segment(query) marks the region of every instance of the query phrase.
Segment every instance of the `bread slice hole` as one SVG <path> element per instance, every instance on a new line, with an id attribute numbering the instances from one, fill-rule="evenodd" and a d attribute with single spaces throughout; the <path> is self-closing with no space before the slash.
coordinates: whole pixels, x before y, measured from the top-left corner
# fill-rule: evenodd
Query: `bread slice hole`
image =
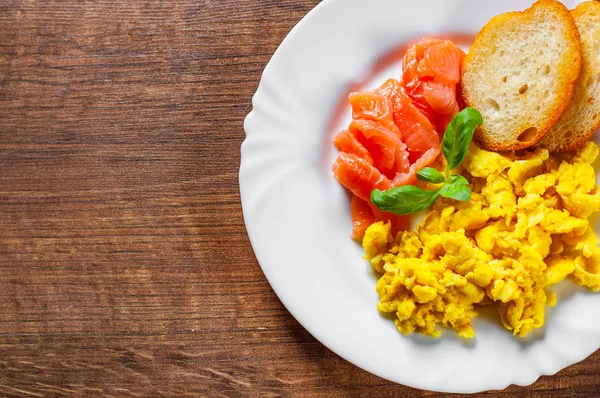
<path id="1" fill-rule="evenodd" d="M 491 110 L 498 111 L 500 110 L 500 106 L 497 101 L 492 98 L 487 98 L 484 103 L 485 103 L 485 106 L 486 110 Z"/>
<path id="2" fill-rule="evenodd" d="M 542 71 L 544 75 L 548 75 L 550 72 L 550 67 L 549 65 L 545 65 Z"/>
<path id="3" fill-rule="evenodd" d="M 517 140 L 520 142 L 528 142 L 533 140 L 537 135 L 537 128 L 533 127 L 530 127 L 522 132 L 518 137 Z"/>
<path id="4" fill-rule="evenodd" d="M 528 89 L 528 84 L 525 84 L 519 88 L 518 92 L 522 95 L 526 93 Z"/>
<path id="5" fill-rule="evenodd" d="M 507 76 L 503 76 L 501 79 L 502 82 L 505 83 L 507 82 Z"/>

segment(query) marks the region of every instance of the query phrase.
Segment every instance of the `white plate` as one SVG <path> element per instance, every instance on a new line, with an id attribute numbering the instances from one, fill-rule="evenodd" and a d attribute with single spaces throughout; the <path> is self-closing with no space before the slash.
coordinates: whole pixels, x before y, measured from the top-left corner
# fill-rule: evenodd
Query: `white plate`
<path id="1" fill-rule="evenodd" d="M 340 356 L 360 367 L 381 377 L 412 387 L 443 392 L 472 392 L 504 388 L 511 384 L 525 385 L 583 359 L 600 347 L 600 297 L 563 283 L 563 298 L 556 308 L 547 310 L 547 327 L 531 339 L 521 341 L 493 321 L 479 317 L 475 319 L 476 339 L 467 346 L 447 330 L 439 340 L 418 336 L 405 337 L 398 332 L 393 322 L 377 313 L 376 279 L 363 257 L 362 248 L 351 240 L 348 196 L 332 177 L 331 166 L 337 154 L 331 142 L 334 133 L 350 121 L 349 106 L 337 123 L 330 124 L 336 105 L 348 87 L 366 76 L 370 66 L 383 54 L 401 43 L 430 35 L 461 32 L 474 34 L 493 16 L 501 12 L 526 9 L 532 1 L 432 0 L 324 0 L 289 33 L 266 68 L 253 101 L 253 110 L 245 121 L 246 139 L 242 146 L 240 186 L 245 221 L 256 256 L 273 289 L 291 314 L 316 338 Z M 397 63 L 365 83 L 372 89 L 389 77 L 398 76 L 400 68 Z M 565 1 L 572 8 L 579 1 Z"/>

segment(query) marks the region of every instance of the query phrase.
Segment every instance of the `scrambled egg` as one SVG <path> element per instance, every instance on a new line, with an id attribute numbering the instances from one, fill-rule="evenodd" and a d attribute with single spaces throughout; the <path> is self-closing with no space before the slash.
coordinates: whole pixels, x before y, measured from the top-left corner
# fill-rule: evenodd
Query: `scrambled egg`
<path id="1" fill-rule="evenodd" d="M 451 328 L 464 338 L 475 337 L 471 319 L 477 316 L 477 305 L 494 305 L 499 312 L 503 325 L 521 338 L 544 324 L 545 305 L 555 305 L 557 296 L 547 288 L 568 277 L 578 284 L 594 291 L 600 290 L 600 250 L 597 237 L 587 220 L 591 214 L 600 210 L 600 189 L 596 186 L 595 173 L 591 163 L 598 157 L 599 147 L 590 142 L 575 154 L 551 156 L 544 148 L 521 155 L 488 152 L 472 144 L 460 171 L 471 183 L 473 191 L 470 201 L 461 202 L 440 198 L 415 231 L 401 232 L 394 238 L 390 232 L 390 225 L 379 222 L 368 227 L 363 243 L 367 258 L 375 270 L 382 274 L 376 287 L 379 295 L 378 311 L 395 315 L 396 326 L 404 335 L 415 331 L 437 337 L 441 334 L 438 325 Z"/>

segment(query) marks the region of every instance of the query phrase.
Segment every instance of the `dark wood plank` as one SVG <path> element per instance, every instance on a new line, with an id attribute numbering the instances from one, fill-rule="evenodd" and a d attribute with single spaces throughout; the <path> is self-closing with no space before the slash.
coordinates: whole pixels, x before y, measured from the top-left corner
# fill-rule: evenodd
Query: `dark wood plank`
<path id="1" fill-rule="evenodd" d="M 396 386 L 348 364 L 317 342 L 287 313 L 266 282 L 255 259 L 244 228 L 237 183 L 242 126 L 264 65 L 293 25 L 319 1 L 313 0 L 276 0 L 72 1 L 44 1 L 7 0 L 0 2 L 0 395 L 9 397 L 236 396 L 388 397 L 447 396 Z M 600 353 L 528 388 L 513 387 L 487 396 L 502 397 L 512 394 L 529 397 L 594 396 L 600 387 Z"/>

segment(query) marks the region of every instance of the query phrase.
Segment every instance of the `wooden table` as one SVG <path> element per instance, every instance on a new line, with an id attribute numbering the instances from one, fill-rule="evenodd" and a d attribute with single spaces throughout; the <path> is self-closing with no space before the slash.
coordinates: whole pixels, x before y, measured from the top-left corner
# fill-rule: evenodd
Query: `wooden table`
<path id="1" fill-rule="evenodd" d="M 339 358 L 309 335 L 282 306 L 265 279 L 254 256 L 243 223 L 238 186 L 239 149 L 244 136 L 242 125 L 263 68 L 289 29 L 319 1 L 313 0 L 217 0 L 129 1 L 125 0 L 67 1 L 2 0 L 0 8 L 0 396 L 5 397 L 130 397 L 219 397 L 224 396 L 381 397 L 446 396 L 398 386 L 367 373 Z M 487 396 L 578 397 L 598 396 L 600 388 L 600 352 L 585 361 L 526 388 L 513 387 Z"/>

